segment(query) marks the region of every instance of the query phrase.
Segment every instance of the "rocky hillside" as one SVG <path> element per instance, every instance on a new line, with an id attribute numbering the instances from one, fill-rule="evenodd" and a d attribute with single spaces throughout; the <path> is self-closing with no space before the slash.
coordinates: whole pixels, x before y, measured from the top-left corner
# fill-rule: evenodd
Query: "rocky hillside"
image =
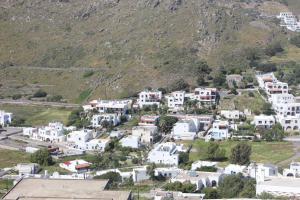
<path id="1" fill-rule="evenodd" d="M 126 97 L 147 86 L 158 87 L 164 85 L 169 85 L 180 78 L 185 78 L 190 84 L 195 84 L 195 70 L 200 61 L 206 60 L 212 68 L 223 66 L 227 68 L 238 67 L 245 69 L 249 66 L 249 62 L 243 53 L 245 49 L 265 45 L 275 39 L 287 39 L 287 32 L 279 27 L 274 15 L 281 11 L 290 10 L 285 1 L 249 0 L 83 0 L 1 0 L 0 5 L 0 64 L 2 68 L 0 75 L 0 92 L 3 97 L 10 96 L 17 92 L 26 96 L 41 87 L 51 94 L 58 94 L 72 102 L 80 102 L 85 99 L 100 96 L 109 98 Z"/>

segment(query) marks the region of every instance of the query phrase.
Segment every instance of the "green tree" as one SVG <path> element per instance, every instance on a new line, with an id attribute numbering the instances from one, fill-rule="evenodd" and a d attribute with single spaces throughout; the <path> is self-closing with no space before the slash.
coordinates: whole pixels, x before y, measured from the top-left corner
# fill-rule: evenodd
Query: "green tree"
<path id="1" fill-rule="evenodd" d="M 205 199 L 216 199 L 220 198 L 218 193 L 217 189 L 209 187 L 207 187 L 202 190 L 202 191 L 205 195 Z"/>
<path id="2" fill-rule="evenodd" d="M 218 87 L 223 86 L 226 81 L 226 77 L 225 76 L 221 71 L 218 71 L 215 75 L 213 79 L 213 82 L 214 86 Z"/>
<path id="3" fill-rule="evenodd" d="M 49 152 L 48 149 L 43 149 L 39 150 L 34 153 L 30 156 L 30 161 L 33 163 L 38 163 L 39 165 L 46 166 L 52 165 L 53 163 L 52 157 Z"/>
<path id="4" fill-rule="evenodd" d="M 247 179 L 249 180 L 244 180 L 244 184 L 243 189 L 240 193 L 239 196 L 243 198 L 254 198 L 256 195 L 256 189 L 255 185 L 256 183 L 254 179 Z"/>
<path id="5" fill-rule="evenodd" d="M 273 106 L 269 103 L 264 103 L 262 110 L 263 114 L 268 115 L 272 115 L 276 114 L 272 107 Z"/>
<path id="6" fill-rule="evenodd" d="M 245 143 L 240 143 L 231 149 L 230 162 L 233 164 L 245 165 L 250 163 L 251 150 L 251 146 Z"/>
<path id="7" fill-rule="evenodd" d="M 300 47 L 300 34 L 299 34 L 295 36 L 290 39 L 290 43 L 298 47 L 299 49 Z"/>
<path id="8" fill-rule="evenodd" d="M 33 96 L 34 97 L 36 98 L 45 97 L 47 96 L 47 93 L 46 92 L 42 90 L 39 90 L 35 92 Z"/>
<path id="9" fill-rule="evenodd" d="M 234 198 L 238 197 L 243 188 L 243 182 L 242 178 L 243 178 L 241 174 L 237 174 L 239 175 L 231 175 L 224 177 L 224 178 L 222 181 L 221 180 L 217 189 L 218 193 L 221 197 L 222 198 Z"/>
<path id="10" fill-rule="evenodd" d="M 264 130 L 261 135 L 262 135 L 262 139 L 266 139 L 265 140 L 270 142 L 273 141 L 282 141 L 285 136 L 284 130 L 283 130 L 282 126 L 278 123 L 276 123 L 272 128 L 268 130 Z"/>
<path id="11" fill-rule="evenodd" d="M 151 164 L 147 166 L 147 175 L 149 175 L 151 180 L 155 180 L 156 179 L 155 175 L 155 171 L 154 171 L 156 167 L 155 163 L 151 163 Z"/>
<path id="12" fill-rule="evenodd" d="M 189 160 L 189 153 L 185 152 L 180 152 L 179 155 L 179 163 L 182 164 L 186 164 Z"/>
<path id="13" fill-rule="evenodd" d="M 176 117 L 169 116 L 163 115 L 165 116 L 161 116 L 159 120 L 158 126 L 161 131 L 165 133 L 169 133 L 172 130 L 173 126 L 178 120 Z"/>
<path id="14" fill-rule="evenodd" d="M 218 144 L 214 142 L 210 142 L 206 150 L 205 155 L 206 159 L 214 161 L 219 161 L 225 159 L 225 157 L 226 151 L 225 150 L 220 148 L 219 144 Z"/>

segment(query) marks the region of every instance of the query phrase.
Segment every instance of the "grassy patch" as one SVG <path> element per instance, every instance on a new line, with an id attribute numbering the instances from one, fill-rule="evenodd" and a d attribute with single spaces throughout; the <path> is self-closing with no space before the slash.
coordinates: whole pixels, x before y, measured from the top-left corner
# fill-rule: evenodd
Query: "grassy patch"
<path id="1" fill-rule="evenodd" d="M 11 188 L 13 187 L 13 181 L 11 180 L 0 180 L 0 198 Z"/>
<path id="2" fill-rule="evenodd" d="M 8 105 L 0 105 L 0 110 L 4 110 L 13 113 L 14 117 L 21 118 L 25 119 L 25 124 L 28 125 L 34 126 L 39 125 L 45 125 L 50 122 L 53 121 L 59 121 L 65 124 L 67 123 L 68 117 L 72 110 L 71 109 L 59 108 L 54 108 L 42 106 L 26 106 L 12 105 L 6 104 Z"/>
<path id="3" fill-rule="evenodd" d="M 251 160 L 258 162 L 267 163 L 271 163 L 275 164 L 287 159 L 293 156 L 293 147 L 292 143 L 286 142 L 248 142 L 251 146 L 252 147 L 252 151 Z M 209 143 L 206 142 L 202 140 L 197 140 L 193 143 L 193 147 L 194 151 L 190 153 L 190 159 L 194 161 L 204 159 L 205 157 L 205 151 L 209 144 Z M 238 142 L 236 141 L 221 141 L 223 142 L 219 142 L 220 146 L 226 150 L 226 156 L 229 157 L 231 152 L 231 148 L 235 146 Z"/>
<path id="4" fill-rule="evenodd" d="M 255 97 L 250 97 L 249 94 L 249 92 L 243 92 L 241 95 L 223 98 L 220 102 L 220 109 L 237 109 L 241 111 L 242 111 L 245 109 L 249 109 L 253 112 L 257 110 L 258 111 L 260 111 L 265 102 L 257 92 L 253 92 L 254 96 Z"/>
<path id="5" fill-rule="evenodd" d="M 12 167 L 19 163 L 25 162 L 30 162 L 30 155 L 26 153 L 18 151 L 14 151 L 10 150 L 0 149 L 0 168 Z"/>
<path id="6" fill-rule="evenodd" d="M 91 93 L 92 91 L 92 89 L 86 89 L 88 90 L 84 90 L 83 93 L 82 91 L 76 101 L 76 103 L 81 103 L 87 99 Z"/>

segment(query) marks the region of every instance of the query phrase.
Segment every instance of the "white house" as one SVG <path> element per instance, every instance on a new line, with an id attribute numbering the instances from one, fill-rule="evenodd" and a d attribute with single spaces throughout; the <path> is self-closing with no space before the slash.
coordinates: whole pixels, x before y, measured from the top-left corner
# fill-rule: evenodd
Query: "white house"
<path id="1" fill-rule="evenodd" d="M 155 176 L 162 176 L 168 178 L 172 178 L 177 176 L 177 175 L 183 170 L 176 167 L 162 167 L 160 168 L 155 168 L 154 173 Z"/>
<path id="2" fill-rule="evenodd" d="M 225 118 L 229 120 L 236 120 L 240 119 L 241 116 L 243 116 L 243 113 L 238 110 L 221 110 L 220 115 Z"/>
<path id="3" fill-rule="evenodd" d="M 131 109 L 132 104 L 132 100 L 128 99 L 123 99 L 125 100 L 94 100 L 88 103 L 90 104 L 83 106 L 83 109 L 86 111 L 92 110 L 94 109 L 101 113 L 112 113 L 127 114 L 129 109 Z"/>
<path id="4" fill-rule="evenodd" d="M 269 116 L 265 115 L 259 115 L 254 117 L 253 124 L 257 127 L 259 127 L 267 129 L 272 128 L 272 126 L 274 126 L 276 122 L 275 117 L 272 115 Z"/>
<path id="5" fill-rule="evenodd" d="M 86 143 L 93 138 L 93 132 L 92 130 L 84 129 L 83 130 L 75 131 L 72 132 L 67 135 L 67 141 L 73 148 L 82 150 L 86 150 L 87 146 Z"/>
<path id="6" fill-rule="evenodd" d="M 140 148 L 141 144 L 140 141 L 140 137 L 136 136 L 128 135 L 130 136 L 125 137 L 120 140 L 120 143 L 122 147 L 127 147 L 135 149 Z"/>
<path id="7" fill-rule="evenodd" d="M 91 122 L 93 127 L 98 128 L 96 127 L 101 127 L 103 122 L 103 121 L 107 121 L 108 122 L 113 126 L 117 126 L 120 122 L 120 115 L 119 115 L 115 113 L 103 113 L 101 114 L 97 114 L 93 115 L 92 120 Z"/>
<path id="8" fill-rule="evenodd" d="M 89 171 L 89 169 L 91 165 L 92 164 L 86 161 L 81 159 L 76 159 L 78 160 L 67 161 L 63 163 L 60 163 L 59 165 L 60 167 L 72 172 L 79 173 L 84 173 L 88 171 Z"/>
<path id="9" fill-rule="evenodd" d="M 182 146 L 177 146 L 175 143 L 171 142 L 166 142 L 168 143 L 163 143 L 158 145 L 153 149 L 149 152 L 148 157 L 148 162 L 152 163 L 169 165 L 173 166 L 177 166 L 179 163 L 179 152 L 182 151 Z"/>
<path id="10" fill-rule="evenodd" d="M 149 180 L 150 177 L 147 172 L 147 167 L 143 167 L 141 168 L 134 168 L 132 172 L 132 178 L 134 182 L 141 182 L 147 180 Z"/>
<path id="11" fill-rule="evenodd" d="M 2 110 L 0 110 L 0 125 L 4 126 L 10 124 L 12 121 L 12 113 L 9 113 Z"/>
<path id="12" fill-rule="evenodd" d="M 160 102 L 162 99 L 162 92 L 160 91 L 150 91 L 146 90 L 141 92 L 140 92 L 138 96 L 139 96 L 137 102 L 140 108 L 144 108 L 142 107 L 147 106 L 157 105 L 158 107 L 160 106 Z"/>
<path id="13" fill-rule="evenodd" d="M 124 132 L 119 130 L 115 131 L 111 131 L 109 134 L 110 139 L 111 138 L 115 138 L 119 139 L 123 137 L 124 136 Z"/>
<path id="14" fill-rule="evenodd" d="M 159 135 L 157 126 L 149 125 L 151 126 L 136 126 L 132 128 L 132 135 L 135 136 L 140 137 L 140 141 L 145 144 L 152 144 L 156 142 L 158 140 L 160 135 Z"/>
<path id="15" fill-rule="evenodd" d="M 229 174 L 229 175 L 233 174 L 244 173 L 247 171 L 247 167 L 242 165 L 233 164 L 229 164 L 229 165 L 225 167 L 224 172 L 225 174 Z"/>
<path id="16" fill-rule="evenodd" d="M 185 92 L 186 91 L 176 91 L 166 96 L 166 97 L 168 104 L 168 108 L 172 111 L 182 111 L 184 108 Z"/>
<path id="17" fill-rule="evenodd" d="M 31 138 L 37 138 L 38 134 L 38 128 L 32 127 L 27 127 L 23 128 L 23 135 L 26 136 L 30 137 Z"/>
<path id="18" fill-rule="evenodd" d="M 194 98 L 199 101 L 202 106 L 202 104 L 207 105 L 212 105 L 216 104 L 217 99 L 217 95 L 218 93 L 216 88 L 195 88 L 194 93 Z"/>
<path id="19" fill-rule="evenodd" d="M 151 125 L 156 126 L 158 124 L 159 120 L 160 117 L 157 115 L 145 115 L 141 116 L 141 117 L 138 125 L 141 126 L 149 126 Z"/>
<path id="20" fill-rule="evenodd" d="M 213 172 L 207 172 L 189 171 L 183 171 L 169 181 L 174 182 L 179 182 L 183 183 L 185 182 L 189 182 L 196 185 L 196 189 L 199 190 L 203 188 L 210 187 L 216 187 L 218 186 L 220 181 L 223 179 L 224 175 L 223 173 Z"/>
<path id="21" fill-rule="evenodd" d="M 270 164 L 264 164 L 260 163 L 256 164 L 252 163 L 248 166 L 248 173 L 252 178 L 256 178 L 258 173 L 263 173 L 265 177 L 276 176 L 278 176 L 278 167 L 276 165 Z"/>
<path id="22" fill-rule="evenodd" d="M 36 138 L 32 138 L 35 139 L 48 142 L 61 142 L 65 141 L 64 126 L 62 123 L 58 122 L 52 122 L 54 123 L 49 123 L 48 126 L 43 127 L 38 129 L 38 134 Z"/>
<path id="23" fill-rule="evenodd" d="M 231 135 L 229 131 L 230 125 L 229 127 L 229 122 L 227 121 L 215 120 L 213 123 L 212 127 L 208 132 L 206 136 L 206 140 L 215 139 L 215 140 L 219 140 L 228 139 Z"/>
<path id="24" fill-rule="evenodd" d="M 172 134 L 171 132 L 172 137 L 176 140 L 194 140 L 199 130 L 200 126 L 200 124 L 198 120 L 194 120 L 190 119 L 191 120 L 183 120 L 176 122 L 172 130 Z"/>
<path id="25" fill-rule="evenodd" d="M 204 131 L 208 129 L 212 124 L 214 120 L 214 119 L 213 115 L 191 115 L 189 114 L 185 115 L 175 114 L 177 115 L 172 114 L 174 115 L 169 115 L 167 116 L 172 116 L 178 118 L 179 121 L 184 120 L 192 120 L 195 125 L 197 128 L 197 130 Z"/>
<path id="26" fill-rule="evenodd" d="M 86 144 L 86 148 L 85 150 L 93 151 L 97 151 L 104 152 L 106 148 L 106 146 L 107 148 L 110 142 L 110 139 L 93 139 L 89 141 Z"/>
<path id="27" fill-rule="evenodd" d="M 290 167 L 288 169 L 284 169 L 283 172 L 283 176 L 291 177 L 295 177 L 299 178 L 300 176 L 300 162 L 292 162 L 291 164 L 290 162 Z"/>

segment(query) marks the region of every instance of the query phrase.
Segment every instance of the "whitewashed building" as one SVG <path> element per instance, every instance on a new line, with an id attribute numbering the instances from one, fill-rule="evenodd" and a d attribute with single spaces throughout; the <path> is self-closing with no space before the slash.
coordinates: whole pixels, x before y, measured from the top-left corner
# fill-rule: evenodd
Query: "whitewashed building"
<path id="1" fill-rule="evenodd" d="M 172 137 L 176 140 L 193 140 L 195 139 L 200 128 L 200 123 L 198 120 L 194 120 L 190 119 L 191 120 L 183 120 L 176 122 L 172 130 L 172 134 L 171 132 Z"/>
<path id="2" fill-rule="evenodd" d="M 197 128 L 197 130 L 204 131 L 208 129 L 212 124 L 214 120 L 214 119 L 213 115 L 188 115 L 190 114 L 185 115 L 175 114 L 177 115 L 172 114 L 174 115 L 168 115 L 171 116 L 176 117 L 179 121 L 184 120 L 182 121 L 188 120 L 192 120 Z"/>
<path id="3" fill-rule="evenodd" d="M 139 93 L 137 102 L 140 108 L 144 108 L 142 107 L 147 106 L 157 105 L 159 108 L 162 97 L 162 92 L 160 91 L 150 91 L 146 90 Z"/>
<path id="4" fill-rule="evenodd" d="M 248 166 L 248 173 L 252 178 L 256 178 L 256 177 L 258 173 L 262 174 L 263 173 L 265 177 L 278 176 L 278 167 L 276 165 L 270 164 L 266 164 L 260 163 L 256 164 L 252 163 Z"/>
<path id="5" fill-rule="evenodd" d="M 216 167 L 218 163 L 219 162 L 205 161 L 196 161 L 194 162 L 193 162 L 191 166 L 191 170 L 197 170 L 198 168 L 205 167 Z"/>
<path id="6" fill-rule="evenodd" d="M 179 163 L 179 152 L 182 151 L 182 146 L 177 146 L 175 143 L 171 142 L 166 142 L 168 143 L 163 143 L 158 145 L 153 149 L 149 152 L 148 157 L 148 162 L 152 163 L 169 165 L 172 166 L 177 166 Z"/>
<path id="7" fill-rule="evenodd" d="M 268 129 L 275 125 L 276 121 L 275 117 L 273 115 L 267 116 L 269 115 L 259 115 L 254 117 L 253 124 L 257 127 Z"/>
<path id="8" fill-rule="evenodd" d="M 162 176 L 168 178 L 173 178 L 177 176 L 177 175 L 183 170 L 176 167 L 158 167 L 160 168 L 155 168 L 154 173 L 154 175 L 158 177 L 158 176 Z"/>
<path id="9" fill-rule="evenodd" d="M 231 136 L 230 132 L 229 128 L 230 130 L 229 122 L 227 121 L 215 120 L 213 123 L 212 127 L 208 132 L 206 136 L 206 140 L 214 139 L 217 140 L 222 140 L 227 139 Z"/>
<path id="10" fill-rule="evenodd" d="M 99 127 L 101 127 L 103 122 L 106 121 L 113 126 L 118 126 L 116 125 L 120 124 L 120 115 L 119 115 L 115 113 L 104 113 L 102 114 L 97 114 L 93 115 L 91 122 L 92 126 L 96 128 Z"/>
<path id="11" fill-rule="evenodd" d="M 194 98 L 199 101 L 201 105 L 212 105 L 216 104 L 217 98 L 218 93 L 216 88 L 195 88 L 194 93 Z"/>
<path id="12" fill-rule="evenodd" d="M 230 175 L 234 174 L 243 173 L 247 172 L 247 166 L 234 164 L 230 164 L 226 166 L 224 170 L 224 173 Z"/>
<path id="13" fill-rule="evenodd" d="M 243 117 L 243 113 L 238 110 L 221 110 L 220 115 L 225 118 L 229 120 L 239 120 L 242 115 Z"/>
<path id="14" fill-rule="evenodd" d="M 181 111 L 184 110 L 185 93 L 185 91 L 175 91 L 166 96 L 167 102 L 168 102 L 168 106 L 169 110 L 177 112 L 177 111 Z"/>
<path id="15" fill-rule="evenodd" d="M 39 173 L 38 172 L 40 166 L 38 164 L 34 163 L 19 163 L 18 165 L 17 163 L 16 169 L 19 173 L 20 176 L 28 175 L 33 174 Z"/>
<path id="16" fill-rule="evenodd" d="M 127 147 L 131 148 L 136 149 L 140 148 L 141 144 L 140 139 L 140 137 L 136 136 L 128 135 L 130 136 L 125 137 L 120 140 L 120 143 L 122 147 Z"/>
<path id="17" fill-rule="evenodd" d="M 64 142 L 65 140 L 65 136 L 64 132 L 65 132 L 63 123 L 58 122 L 52 122 L 54 123 L 49 123 L 48 126 L 42 127 L 38 129 L 38 134 L 36 138 L 32 138 L 34 139 L 49 142 Z"/>
<path id="18" fill-rule="evenodd" d="M 283 172 L 283 176 L 292 177 L 294 177 L 299 178 L 300 176 L 300 162 L 292 162 L 291 164 L 290 162 L 290 167 L 288 169 L 284 169 Z"/>
<path id="19" fill-rule="evenodd" d="M 88 105 L 84 105 L 83 108 L 85 111 L 89 111 L 94 109 L 101 113 L 112 113 L 127 114 L 129 109 L 131 109 L 132 105 L 132 100 L 128 99 L 123 99 L 125 100 L 94 100 L 90 102 L 89 103 Z"/>
<path id="20" fill-rule="evenodd" d="M 189 171 L 182 171 L 176 176 L 172 178 L 171 179 L 170 181 L 174 183 L 175 182 L 180 182 L 182 183 L 189 182 L 196 185 L 196 189 L 199 190 L 203 189 L 201 188 L 212 187 L 216 187 L 218 186 L 220 181 L 222 180 L 225 175 L 223 173 L 215 172 L 207 172 Z"/>
<path id="21" fill-rule="evenodd" d="M 12 121 L 12 113 L 6 112 L 2 110 L 0 110 L 0 125 L 4 126 L 10 124 Z"/>
<path id="22" fill-rule="evenodd" d="M 136 126 L 132 128 L 132 135 L 140 138 L 141 143 L 146 144 L 152 144 L 156 142 L 159 138 L 160 136 L 158 131 L 158 127 L 156 126 L 151 125 L 149 126 Z"/>

